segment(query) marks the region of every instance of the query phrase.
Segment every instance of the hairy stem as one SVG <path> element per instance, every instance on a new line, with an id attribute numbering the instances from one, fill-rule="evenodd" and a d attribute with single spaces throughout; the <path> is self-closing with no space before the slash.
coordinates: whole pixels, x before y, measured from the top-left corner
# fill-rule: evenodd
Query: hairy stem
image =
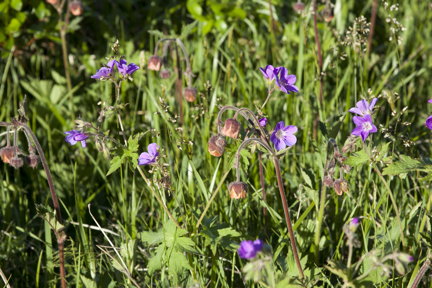
<path id="1" fill-rule="evenodd" d="M 22 126 L 26 134 L 30 136 L 35 146 L 43 167 L 46 174 L 48 184 L 54 209 L 57 221 L 62 224 L 63 220 L 61 215 L 61 211 L 57 195 L 55 189 L 51 173 L 43 150 L 37 138 L 33 132 L 26 124 L 22 123 L 17 123 L 17 125 Z M 59 252 L 59 262 L 60 268 L 61 288 L 67 288 L 66 280 L 66 276 L 64 254 L 64 242 L 67 236 L 64 230 L 54 230 L 57 241 Z"/>
<path id="2" fill-rule="evenodd" d="M 258 151 L 259 172 L 260 183 L 262 191 L 262 197 L 264 202 L 266 202 L 266 196 L 265 183 L 263 167 L 262 154 L 262 152 Z M 263 207 L 263 217 L 265 218 L 265 222 L 267 218 L 267 211 L 266 207 Z M 266 226 L 267 228 L 267 225 Z"/>
<path id="3" fill-rule="evenodd" d="M 372 47 L 372 43 L 374 32 L 375 25 L 376 21 L 377 10 L 378 6 L 378 0 L 373 0 L 372 7 L 372 9 L 370 21 L 370 30 L 368 38 L 368 42 L 367 47 L 368 53 L 370 53 Z"/>
<path id="4" fill-rule="evenodd" d="M 319 258 L 319 245 L 321 237 L 321 233 L 322 225 L 324 219 L 324 215 L 327 192 L 326 186 L 322 183 L 321 190 L 321 191 L 318 214 L 317 221 L 317 225 L 315 231 L 314 237 L 315 255 L 315 261 L 318 262 Z"/>
<path id="5" fill-rule="evenodd" d="M 417 288 L 420 283 L 421 280 L 427 271 L 430 267 L 431 263 L 431 260 L 429 259 L 427 259 L 423 264 L 415 278 L 411 287 L 412 288 Z"/>
<path id="6" fill-rule="evenodd" d="M 301 265 L 297 250 L 297 246 L 292 226 L 289 212 L 289 208 L 282 181 L 282 177 L 281 173 L 279 160 L 277 156 L 273 156 L 273 160 L 275 168 L 280 195 L 284 211 L 287 227 L 289 234 L 290 242 L 297 268 L 300 275 L 300 278 L 304 278 L 304 274 Z"/>

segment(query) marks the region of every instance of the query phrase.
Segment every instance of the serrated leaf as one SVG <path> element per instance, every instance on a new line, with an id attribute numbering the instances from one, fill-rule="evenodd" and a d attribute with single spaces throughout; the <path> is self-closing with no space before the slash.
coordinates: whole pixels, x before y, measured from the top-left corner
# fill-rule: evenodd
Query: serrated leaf
<path id="1" fill-rule="evenodd" d="M 163 240 L 163 233 L 160 231 L 156 232 L 148 231 L 143 231 L 145 232 L 141 232 L 140 235 L 141 241 L 148 243 L 149 245 L 153 245 L 161 243 Z"/>
<path id="2" fill-rule="evenodd" d="M 353 167 L 358 166 L 367 162 L 370 160 L 369 155 L 363 150 L 361 150 L 352 155 L 345 160 L 344 164 L 346 164 Z"/>
<path id="3" fill-rule="evenodd" d="M 108 173 L 106 174 L 107 176 L 111 174 L 121 167 L 122 162 L 122 158 L 118 156 L 115 156 L 110 162 L 110 167 Z"/>
<path id="4" fill-rule="evenodd" d="M 179 237 L 176 242 L 176 247 L 180 250 L 191 252 L 196 252 L 195 245 L 195 243 L 190 238 L 186 237 Z"/>
<path id="5" fill-rule="evenodd" d="M 139 139 L 139 134 L 132 136 L 129 137 L 128 142 L 128 151 L 132 153 L 137 152 L 139 147 L 138 141 Z"/>
<path id="6" fill-rule="evenodd" d="M 240 237 L 241 235 L 241 234 L 232 228 L 231 227 L 220 229 L 217 230 L 220 238 L 228 236 L 233 237 Z"/>
<path id="7" fill-rule="evenodd" d="M 423 165 L 419 160 L 413 159 L 410 157 L 405 155 L 401 155 L 399 161 L 394 162 L 386 167 L 383 171 L 383 175 L 397 175 L 409 172 L 414 171 L 417 169 L 422 169 Z"/>
<path id="8" fill-rule="evenodd" d="M 156 248 L 154 256 L 150 258 L 150 259 L 147 266 L 149 274 L 153 274 L 156 271 L 161 269 L 162 267 L 162 259 L 164 252 L 164 245 L 161 245 Z"/>

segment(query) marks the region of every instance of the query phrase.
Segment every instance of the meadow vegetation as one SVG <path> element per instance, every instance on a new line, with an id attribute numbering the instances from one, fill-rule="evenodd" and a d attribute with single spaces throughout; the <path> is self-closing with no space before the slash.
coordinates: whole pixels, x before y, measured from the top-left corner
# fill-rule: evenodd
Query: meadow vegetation
<path id="1" fill-rule="evenodd" d="M 0 287 L 428 287 L 432 287 L 432 145 L 432 85 L 432 5 L 429 1 L 325 0 L 292 1 L 274 0 L 181 0 L 177 1 L 5 0 L 0 5 L 0 246 Z"/>

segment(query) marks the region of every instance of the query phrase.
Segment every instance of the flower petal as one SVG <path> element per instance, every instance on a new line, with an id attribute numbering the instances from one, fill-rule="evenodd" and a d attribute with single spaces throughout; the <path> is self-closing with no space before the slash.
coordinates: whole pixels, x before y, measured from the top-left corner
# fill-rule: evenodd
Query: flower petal
<path id="1" fill-rule="evenodd" d="M 158 151 L 156 151 L 160 148 L 159 147 L 156 143 L 152 143 L 148 145 L 148 149 L 147 149 L 150 155 L 153 155 L 154 157 L 159 155 Z"/>

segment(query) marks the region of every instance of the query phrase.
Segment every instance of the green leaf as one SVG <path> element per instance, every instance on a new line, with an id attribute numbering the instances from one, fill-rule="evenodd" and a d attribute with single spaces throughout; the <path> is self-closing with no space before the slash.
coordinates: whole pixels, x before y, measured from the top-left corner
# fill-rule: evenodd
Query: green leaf
<path id="1" fill-rule="evenodd" d="M 187 259 L 183 253 L 177 251 L 173 251 L 170 256 L 169 262 L 168 265 L 168 271 L 171 275 L 175 276 L 181 272 L 185 269 L 189 269 L 191 268 L 187 260 Z"/>
<path id="2" fill-rule="evenodd" d="M 155 255 L 152 257 L 150 259 L 147 266 L 149 274 L 153 274 L 156 271 L 161 269 L 162 267 L 162 258 L 164 254 L 164 245 L 161 245 L 157 247 L 155 251 Z"/>
<path id="3" fill-rule="evenodd" d="M 364 150 L 360 150 L 353 155 L 347 158 L 345 162 L 344 163 L 348 165 L 353 167 L 358 166 L 367 162 L 370 160 L 369 156 Z"/>
<path id="4" fill-rule="evenodd" d="M 141 135 L 137 134 L 133 136 L 131 136 L 129 137 L 128 142 L 128 151 L 132 152 L 133 153 L 138 151 L 139 145 L 138 143 L 139 137 Z"/>
<path id="5" fill-rule="evenodd" d="M 110 167 L 108 173 L 105 175 L 107 176 L 111 174 L 121 167 L 122 162 L 122 158 L 119 156 L 115 156 L 110 162 Z"/>
<path id="6" fill-rule="evenodd" d="M 148 243 L 149 245 L 153 245 L 157 244 L 162 243 L 163 239 L 163 233 L 160 231 L 156 232 L 148 231 L 143 231 L 145 232 L 141 232 L 140 237 L 141 237 L 141 241 Z"/>
<path id="7" fill-rule="evenodd" d="M 21 22 L 17 19 L 15 18 L 11 20 L 9 24 L 6 28 L 7 33 L 11 34 L 12 33 L 18 32 L 20 27 L 21 27 Z"/>
<path id="8" fill-rule="evenodd" d="M 203 20 L 202 12 L 202 8 L 198 2 L 197 0 L 188 0 L 186 4 L 186 7 L 188 11 L 194 19 L 201 21 Z"/>
<path id="9" fill-rule="evenodd" d="M 410 157 L 405 155 L 401 155 L 399 161 L 394 162 L 386 167 L 383 171 L 383 175 L 397 175 L 407 173 L 419 169 L 423 168 L 423 164 L 419 161 L 415 159 L 410 158 Z"/>
<path id="10" fill-rule="evenodd" d="M 228 236 L 233 237 L 240 237 L 241 235 L 241 234 L 232 228 L 230 227 L 226 228 L 219 229 L 217 230 L 220 238 Z"/>
<path id="11" fill-rule="evenodd" d="M 17 11 L 19 11 L 23 8 L 22 7 L 23 4 L 21 0 L 11 0 L 10 5 L 11 7 Z"/>

